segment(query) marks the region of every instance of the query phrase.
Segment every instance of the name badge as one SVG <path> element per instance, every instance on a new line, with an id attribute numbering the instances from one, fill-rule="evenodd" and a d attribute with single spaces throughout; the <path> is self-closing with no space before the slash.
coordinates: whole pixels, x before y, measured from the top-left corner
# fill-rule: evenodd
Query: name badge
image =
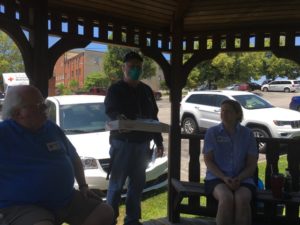
<path id="1" fill-rule="evenodd" d="M 217 136 L 217 142 L 219 143 L 223 143 L 230 142 L 230 138 L 228 137 L 221 136 Z"/>
<path id="2" fill-rule="evenodd" d="M 59 150 L 60 149 L 60 145 L 59 142 L 49 142 L 51 143 L 47 143 L 47 147 L 50 152 Z"/>

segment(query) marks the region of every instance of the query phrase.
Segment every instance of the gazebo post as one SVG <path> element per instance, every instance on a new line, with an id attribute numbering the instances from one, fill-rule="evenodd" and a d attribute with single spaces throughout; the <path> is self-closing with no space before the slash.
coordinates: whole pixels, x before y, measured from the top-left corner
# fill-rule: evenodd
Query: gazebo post
<path id="1" fill-rule="evenodd" d="M 48 1 L 46 0 L 44 1 L 34 0 L 34 4 L 32 4 L 29 13 L 29 23 L 32 25 L 33 29 L 29 31 L 29 38 L 30 44 L 32 48 L 32 68 L 29 68 L 30 73 L 26 75 L 28 75 L 31 84 L 37 87 L 42 93 L 44 97 L 48 97 L 48 81 L 50 76 L 48 66 L 49 66 L 48 61 L 48 19 L 46 15 L 48 14 Z"/>
<path id="2" fill-rule="evenodd" d="M 172 37 L 171 59 L 170 72 L 171 76 L 168 84 L 170 89 L 171 113 L 171 127 L 169 137 L 168 162 L 168 169 L 169 173 L 168 182 L 168 217 L 169 221 L 174 222 L 179 222 L 179 214 L 174 212 L 173 207 L 175 199 L 175 191 L 171 184 L 171 178 L 174 178 L 180 180 L 181 144 L 181 131 L 179 122 L 179 115 L 180 103 L 182 95 L 182 89 L 185 84 L 187 76 L 183 75 L 183 48 L 182 44 L 183 30 L 183 22 L 182 18 L 178 17 L 173 19 L 172 28 L 171 27 Z"/>

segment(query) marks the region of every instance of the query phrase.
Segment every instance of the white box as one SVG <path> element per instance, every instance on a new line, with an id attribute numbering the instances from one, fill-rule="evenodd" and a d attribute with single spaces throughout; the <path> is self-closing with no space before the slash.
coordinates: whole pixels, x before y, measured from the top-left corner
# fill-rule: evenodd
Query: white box
<path id="1" fill-rule="evenodd" d="M 159 132 L 168 133 L 169 131 L 169 125 L 164 123 L 162 123 L 156 120 L 146 119 L 139 119 L 135 120 L 120 120 L 108 121 L 106 124 L 106 130 L 129 130 L 142 131 L 155 132 Z"/>

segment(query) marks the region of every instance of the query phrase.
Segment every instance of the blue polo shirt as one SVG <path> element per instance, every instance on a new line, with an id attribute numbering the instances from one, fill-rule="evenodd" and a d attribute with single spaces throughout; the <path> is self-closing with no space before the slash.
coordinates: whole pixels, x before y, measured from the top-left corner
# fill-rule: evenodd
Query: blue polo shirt
<path id="1" fill-rule="evenodd" d="M 34 133 L 24 128 L 12 120 L 6 120 L 0 123 L 0 208 L 3 208 L 15 205 L 34 204 L 51 209 L 59 208 L 67 204 L 71 199 L 74 189 L 74 171 L 71 160 L 77 155 L 74 147 L 68 140 L 61 129 L 55 124 L 50 121 L 46 122 L 41 129 Z"/>
<path id="2" fill-rule="evenodd" d="M 205 136 L 204 143 L 203 153 L 205 154 L 209 152 L 213 152 L 214 161 L 220 170 L 221 169 L 225 176 L 232 177 L 236 177 L 245 167 L 248 154 L 258 157 L 258 151 L 256 141 L 253 135 L 253 133 L 250 129 L 239 124 L 236 126 L 236 130 L 234 135 L 230 136 L 225 130 L 222 123 L 218 125 L 208 129 Z M 210 180 L 216 178 L 211 172 L 207 170 L 206 176 L 205 180 Z M 255 184 L 253 178 L 248 178 L 242 181 L 244 183 L 248 183 Z"/>

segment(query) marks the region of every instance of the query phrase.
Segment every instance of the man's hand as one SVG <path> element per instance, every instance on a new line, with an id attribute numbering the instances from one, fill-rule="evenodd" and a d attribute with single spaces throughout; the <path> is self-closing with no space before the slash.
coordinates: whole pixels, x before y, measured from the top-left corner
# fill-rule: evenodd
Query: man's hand
<path id="1" fill-rule="evenodd" d="M 117 120 L 128 120 L 128 119 L 124 114 L 121 114 L 117 115 Z M 123 129 L 119 129 L 119 133 L 127 133 L 131 131 L 129 130 Z"/>
<path id="2" fill-rule="evenodd" d="M 124 114 L 121 114 L 117 115 L 117 120 L 127 120 L 127 118 Z"/>
<path id="3" fill-rule="evenodd" d="M 101 197 L 95 193 L 91 190 L 90 190 L 88 186 L 85 186 L 81 188 L 80 187 L 80 191 L 82 195 L 86 198 L 91 198 L 98 199 L 96 200 L 102 201 Z"/>
<path id="4" fill-rule="evenodd" d="M 162 146 L 157 146 L 156 153 L 156 157 L 163 157 L 164 153 L 164 147 Z"/>

